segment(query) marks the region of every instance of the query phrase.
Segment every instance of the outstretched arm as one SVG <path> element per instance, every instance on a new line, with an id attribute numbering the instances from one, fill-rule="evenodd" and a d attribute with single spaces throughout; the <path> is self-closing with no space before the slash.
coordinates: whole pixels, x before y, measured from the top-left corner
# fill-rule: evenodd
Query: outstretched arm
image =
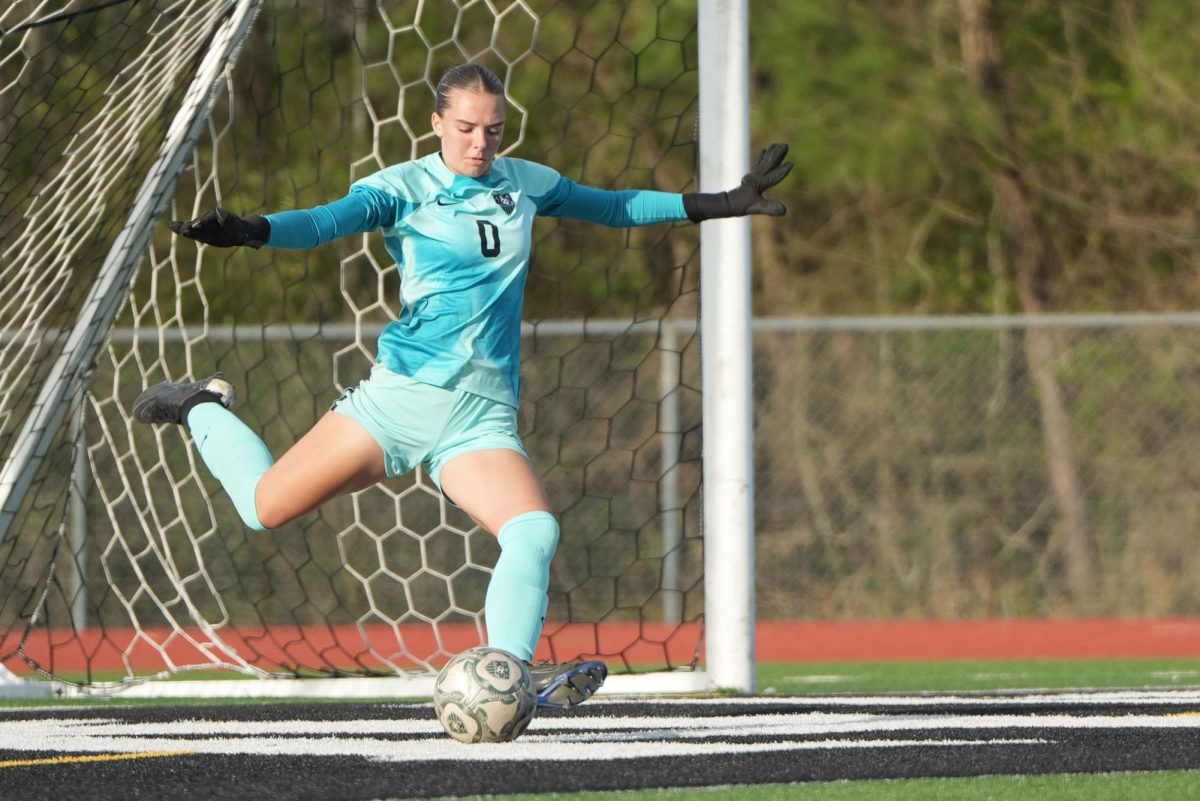
<path id="1" fill-rule="evenodd" d="M 679 194 L 642 190 L 608 191 L 580 185 L 566 178 L 560 178 L 554 188 L 545 194 L 534 198 L 539 214 L 585 220 L 613 227 L 632 227 L 688 219 L 697 223 L 707 219 L 760 214 L 779 216 L 787 211 L 781 202 L 765 197 L 763 193 L 783 180 L 792 168 L 792 163 L 782 163 L 789 146 L 782 144 L 775 144 L 761 152 L 757 162 L 738 187 L 728 192 Z"/>
<path id="2" fill-rule="evenodd" d="M 578 184 L 567 178 L 560 178 L 554 188 L 546 195 L 533 198 L 541 215 L 578 219 L 618 228 L 641 226 L 686 219 L 682 198 L 679 194 L 642 190 L 603 190 Z"/>
<path id="3" fill-rule="evenodd" d="M 217 247 L 245 246 L 259 248 L 265 245 L 278 248 L 300 249 L 314 247 L 340 237 L 370 231 L 395 222 L 402 210 L 397 207 L 404 203 L 394 196 L 381 192 L 356 187 L 349 195 L 332 203 L 310 209 L 279 212 L 264 217 L 257 215 L 241 217 L 218 206 L 215 210 L 191 221 L 174 221 L 169 224 L 171 230 L 182 236 Z"/>

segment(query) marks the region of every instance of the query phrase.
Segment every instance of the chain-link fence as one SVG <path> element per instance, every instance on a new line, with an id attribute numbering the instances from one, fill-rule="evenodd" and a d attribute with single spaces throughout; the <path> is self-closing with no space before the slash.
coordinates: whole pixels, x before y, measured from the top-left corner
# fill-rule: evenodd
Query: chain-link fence
<path id="1" fill-rule="evenodd" d="M 1199 315 L 1025 317 L 773 319 L 755 322 L 756 478 L 758 614 L 763 619 L 1104 615 L 1179 615 L 1200 613 L 1200 551 L 1193 543 L 1200 512 L 1200 414 Z M 678 547 L 682 522 L 663 518 L 646 539 L 627 542 L 630 560 L 653 555 L 654 586 L 673 588 L 653 614 L 679 620 L 679 593 L 695 587 L 701 541 L 687 534 L 691 549 Z M 678 392 L 677 346 L 650 339 L 637 361 L 647 383 L 649 427 L 665 414 L 695 418 L 691 395 Z M 580 512 L 593 507 L 564 499 L 564 524 L 573 527 L 576 541 L 594 543 L 579 552 L 564 548 L 559 573 L 565 576 L 612 534 L 609 518 L 625 514 L 615 495 L 598 521 Z M 693 426 L 685 455 L 669 489 L 694 501 L 699 430 Z M 379 493 L 358 499 L 358 514 L 384 519 L 395 515 L 392 497 Z M 540 349 L 578 348 L 578 333 L 543 327 Z M 677 442 L 669 452 L 653 447 L 654 476 L 671 475 L 664 458 L 680 459 Z M 546 451 L 531 427 L 530 451 L 536 462 L 553 463 L 556 450 Z M 623 386 L 589 388 L 589 404 L 604 406 L 604 391 L 623 397 Z M 1050 356 L 1048 374 L 1039 379 L 1034 366 L 1039 343 Z M 522 418 L 549 414 L 543 397 L 531 398 Z M 626 493 L 630 510 L 641 504 Z"/>
<path id="2" fill-rule="evenodd" d="M 1200 614 L 1200 551 L 1192 543 L 1200 516 L 1200 469 L 1192 455 L 1200 450 L 1200 368 L 1193 355 L 1200 342 L 1200 315 L 1026 317 L 772 319 L 755 322 L 756 494 L 759 616 L 765 619 Z M 676 345 L 655 349 L 653 336 L 638 361 L 649 382 L 648 420 L 683 412 L 690 421 L 696 413 L 689 394 L 674 394 Z M 687 554 L 684 564 L 654 562 L 655 584 L 688 589 L 696 580 L 700 541 L 693 552 L 653 541 L 628 543 L 631 561 L 642 552 Z M 606 504 L 600 523 L 576 512 L 592 507 L 569 501 L 563 518 L 581 542 L 600 542 L 621 509 Z M 578 348 L 577 333 L 542 327 L 540 348 Z M 531 455 L 544 466 L 562 454 L 546 451 L 531 428 Z M 623 386 L 589 388 L 589 404 L 603 406 L 605 390 L 620 402 Z M 528 398 L 523 418 L 547 414 L 544 397 Z M 380 493 L 381 509 L 358 512 L 383 518 L 395 514 L 389 497 Z M 696 476 L 686 472 L 676 492 L 694 498 Z M 1038 352 L 1050 353 L 1049 369 L 1040 381 L 1034 368 Z M 678 620 L 678 595 L 666 594 L 664 616 Z M 655 475 L 670 475 L 663 451 L 655 447 Z M 562 553 L 564 571 L 592 551 Z M 700 448 L 698 427 L 688 453 Z"/>
<path id="3" fill-rule="evenodd" d="M 1194 614 L 1200 612 L 1200 552 L 1195 543 L 1200 507 L 1200 412 L 1199 315 L 1117 315 L 1080 317 L 781 320 L 760 321 L 756 335 L 758 610 L 762 618 L 832 618 Z"/>

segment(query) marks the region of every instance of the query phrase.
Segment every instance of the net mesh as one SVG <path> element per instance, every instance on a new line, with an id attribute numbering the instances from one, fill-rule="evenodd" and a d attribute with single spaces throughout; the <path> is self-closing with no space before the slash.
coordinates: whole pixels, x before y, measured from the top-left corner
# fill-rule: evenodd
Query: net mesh
<path id="1" fill-rule="evenodd" d="M 309 252 L 215 250 L 172 237 L 159 226 L 70 426 L 39 469 L 16 525 L 0 545 L 0 655 L 9 665 L 87 681 L 213 668 L 300 675 L 376 674 L 429 669 L 483 638 L 481 605 L 498 546 L 418 472 L 341 499 L 269 535 L 247 531 L 179 427 L 148 428 L 130 421 L 131 401 L 150 382 L 198 378 L 221 369 L 238 389 L 237 413 L 278 456 L 313 424 L 341 392 L 368 374 L 379 329 L 397 316 L 398 272 L 375 235 L 348 238 Z M 589 185 L 683 190 L 693 182 L 695 98 L 695 11 L 686 3 L 444 2 L 266 3 L 184 170 L 167 214 L 182 220 L 220 204 L 242 214 L 312 206 L 341 197 L 355 178 L 437 149 L 429 124 L 437 78 L 448 66 L 470 60 L 488 65 L 505 81 L 510 100 L 505 152 L 537 160 Z M 703 603 L 698 511 L 700 482 L 697 236 L 689 225 L 615 231 L 566 221 L 538 220 L 527 292 L 521 433 L 563 526 L 540 657 L 602 656 L 618 669 L 661 669 L 695 664 Z M 108 241 L 101 205 L 128 202 L 140 161 L 151 157 L 187 70 L 168 91 L 163 66 L 192 60 L 206 19 L 224 3 L 118 5 L 90 14 L 88 25 L 112 39 L 95 52 L 78 17 L 2 36 L 6 126 L 22 132 L 5 151 L 0 226 L 6 247 L 3 305 L 5 437 L 35 393 L 40 366 L 79 310 L 72 291 L 88 282 Z M 28 2 L 0 19 L 8 31 L 54 10 Z M 31 289 L 8 292 L 13 280 L 59 288 L 55 304 L 29 303 Z M 64 151 L 107 176 L 93 187 L 79 166 L 57 180 Z M 78 203 L 92 228 L 41 222 Z M 105 174 L 95 153 L 111 151 L 127 179 Z M 37 230 L 41 245 L 29 245 L 23 230 Z M 125 116 L 95 113 L 104 102 Z M 139 75 L 127 89 L 114 76 Z"/>

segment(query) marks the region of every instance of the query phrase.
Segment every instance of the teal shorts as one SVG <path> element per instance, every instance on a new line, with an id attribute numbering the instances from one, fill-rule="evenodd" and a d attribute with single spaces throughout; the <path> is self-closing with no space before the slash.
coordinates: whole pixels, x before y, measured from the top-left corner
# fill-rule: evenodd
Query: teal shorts
<path id="1" fill-rule="evenodd" d="M 441 470 L 450 459 L 466 453 L 494 449 L 509 449 L 527 455 L 517 432 L 517 410 L 511 406 L 461 390 L 444 388 L 416 381 L 376 364 L 368 378 L 348 390 L 331 406 L 332 410 L 357 422 L 368 431 L 384 451 L 386 472 L 390 478 L 406 473 L 423 464 L 439 489 Z"/>

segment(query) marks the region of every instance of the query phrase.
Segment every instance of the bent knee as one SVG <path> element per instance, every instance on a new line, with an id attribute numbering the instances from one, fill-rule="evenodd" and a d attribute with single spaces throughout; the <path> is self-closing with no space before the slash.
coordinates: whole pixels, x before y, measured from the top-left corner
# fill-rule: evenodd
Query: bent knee
<path id="1" fill-rule="evenodd" d="M 293 505 L 289 503 L 285 494 L 273 491 L 268 487 L 264 489 L 265 482 L 260 481 L 255 493 L 254 502 L 255 512 L 259 526 L 254 526 L 250 520 L 244 521 L 252 528 L 259 530 L 269 530 L 281 527 L 298 516 Z"/>
<path id="2" fill-rule="evenodd" d="M 271 530 L 281 527 L 295 519 L 299 516 L 282 504 L 276 503 L 268 503 L 264 505 L 256 502 L 256 512 L 260 526 L 259 530 Z"/>

